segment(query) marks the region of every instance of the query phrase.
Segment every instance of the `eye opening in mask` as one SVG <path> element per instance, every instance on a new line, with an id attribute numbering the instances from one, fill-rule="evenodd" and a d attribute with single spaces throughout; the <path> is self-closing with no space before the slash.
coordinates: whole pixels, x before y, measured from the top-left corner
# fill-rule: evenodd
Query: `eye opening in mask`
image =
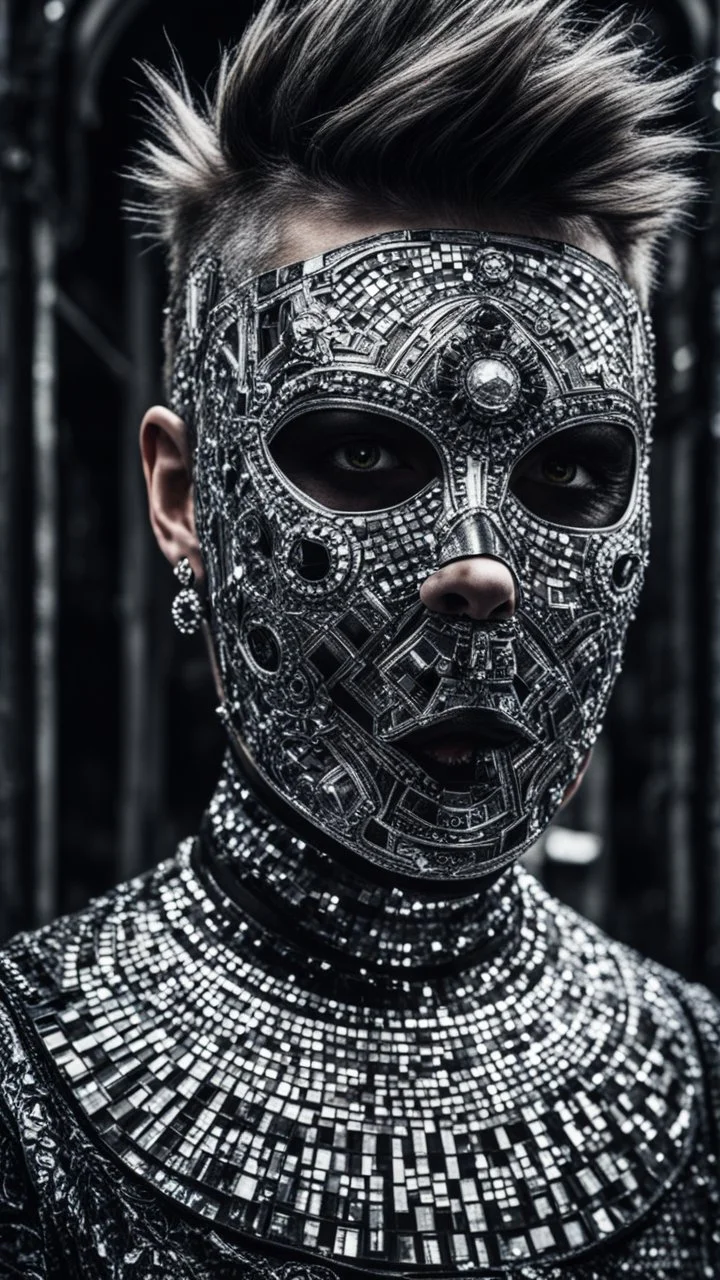
<path id="1" fill-rule="evenodd" d="M 630 425 L 593 420 L 560 428 L 532 444 L 515 463 L 509 479 L 509 490 L 523 508 L 544 522 L 562 528 L 586 531 L 609 530 L 618 526 L 626 516 L 634 498 L 637 476 L 637 437 Z"/>
<path id="2" fill-rule="evenodd" d="M 382 511 L 398 507 L 421 493 L 442 474 L 441 460 L 432 442 L 418 426 L 379 408 L 347 403 L 322 401 L 314 404 L 304 404 L 301 409 L 282 420 L 266 443 L 267 450 L 276 468 L 291 485 L 323 509 L 347 513 Z"/>

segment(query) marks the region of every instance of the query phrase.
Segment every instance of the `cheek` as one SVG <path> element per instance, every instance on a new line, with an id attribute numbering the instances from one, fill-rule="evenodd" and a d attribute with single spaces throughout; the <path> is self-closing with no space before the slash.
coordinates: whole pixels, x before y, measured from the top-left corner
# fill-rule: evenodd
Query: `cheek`
<path id="1" fill-rule="evenodd" d="M 562 627 L 576 611 L 593 607 L 592 597 L 588 598 L 589 577 L 588 568 L 589 538 L 552 527 L 535 519 L 509 494 L 502 506 L 502 519 L 505 535 L 512 550 L 517 575 L 522 591 L 523 609 L 546 621 L 549 612 Z"/>
<path id="2" fill-rule="evenodd" d="M 583 759 L 578 772 L 575 778 L 566 789 L 561 802 L 560 809 L 564 808 L 573 798 L 579 789 L 582 783 L 593 753 L 591 748 L 586 753 Z"/>

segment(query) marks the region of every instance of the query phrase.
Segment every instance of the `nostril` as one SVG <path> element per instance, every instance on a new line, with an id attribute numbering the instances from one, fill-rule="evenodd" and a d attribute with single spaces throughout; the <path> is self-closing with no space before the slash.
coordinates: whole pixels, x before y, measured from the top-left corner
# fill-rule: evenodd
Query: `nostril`
<path id="1" fill-rule="evenodd" d="M 505 601 L 493 609 L 488 616 L 491 618 L 500 619 L 508 618 L 512 616 L 514 611 L 512 601 Z"/>
<path id="2" fill-rule="evenodd" d="M 420 600 L 431 612 L 454 616 L 467 616 L 478 621 L 495 622 L 513 617 L 515 609 L 515 590 L 509 568 L 492 557 L 476 556 L 450 562 L 431 574 L 420 586 Z"/>
<path id="3" fill-rule="evenodd" d="M 456 613 L 461 612 L 467 609 L 468 603 L 467 599 L 458 593 L 446 592 L 441 596 L 441 602 L 443 609 L 449 613 Z"/>

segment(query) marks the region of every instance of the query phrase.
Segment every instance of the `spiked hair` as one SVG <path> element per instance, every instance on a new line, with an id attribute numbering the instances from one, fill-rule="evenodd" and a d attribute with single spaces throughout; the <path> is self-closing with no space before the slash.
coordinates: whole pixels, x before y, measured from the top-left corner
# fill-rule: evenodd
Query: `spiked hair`
<path id="1" fill-rule="evenodd" d="M 695 189 L 686 162 L 698 145 L 691 134 L 670 121 L 688 88 L 688 76 L 662 75 L 642 48 L 637 26 L 626 14 L 592 24 L 578 12 L 574 0 L 367 0 L 266 0 L 233 51 L 223 55 L 213 95 L 195 102 L 179 62 L 173 82 L 149 68 L 154 133 L 143 144 L 135 175 L 143 194 L 134 207 L 168 248 L 171 282 L 169 348 L 188 264 L 202 247 L 220 256 L 230 279 L 240 280 L 282 260 L 284 227 L 291 214 L 329 215 L 342 222 L 379 216 L 433 225 L 483 225 L 483 219 L 511 217 L 515 225 L 566 240 L 590 232 L 604 236 L 627 279 L 646 297 L 655 246 L 681 215 Z"/>

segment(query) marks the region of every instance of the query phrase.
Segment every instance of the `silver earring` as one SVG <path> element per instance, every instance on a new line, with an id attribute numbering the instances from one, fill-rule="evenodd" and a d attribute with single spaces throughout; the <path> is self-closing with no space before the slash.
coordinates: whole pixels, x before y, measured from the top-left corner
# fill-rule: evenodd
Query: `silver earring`
<path id="1" fill-rule="evenodd" d="M 173 571 L 180 584 L 181 588 L 173 602 L 171 611 L 174 624 L 183 635 L 190 635 L 196 633 L 199 629 L 204 619 L 204 610 L 202 598 L 194 586 L 194 576 L 192 568 L 188 559 L 183 556 L 174 567 Z"/>

